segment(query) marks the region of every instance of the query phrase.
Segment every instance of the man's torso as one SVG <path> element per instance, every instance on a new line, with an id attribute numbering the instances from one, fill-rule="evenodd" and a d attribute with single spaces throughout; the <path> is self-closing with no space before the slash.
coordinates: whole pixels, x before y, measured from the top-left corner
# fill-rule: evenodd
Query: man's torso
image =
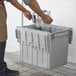
<path id="1" fill-rule="evenodd" d="M 5 41 L 7 38 L 7 32 L 6 19 L 6 10 L 4 4 L 4 0 L 0 0 L 0 42 Z"/>

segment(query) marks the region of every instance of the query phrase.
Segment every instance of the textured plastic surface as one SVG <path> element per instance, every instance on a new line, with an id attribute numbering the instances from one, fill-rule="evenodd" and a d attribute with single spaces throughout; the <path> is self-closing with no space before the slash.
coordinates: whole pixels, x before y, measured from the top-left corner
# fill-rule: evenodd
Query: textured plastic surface
<path id="1" fill-rule="evenodd" d="M 47 69 L 52 69 L 66 64 L 67 63 L 68 47 L 69 42 L 73 41 L 72 40 L 72 29 L 70 28 L 62 27 L 54 25 L 51 25 L 53 26 L 46 28 L 48 29 L 39 29 L 33 26 L 34 25 L 28 25 L 30 26 L 18 27 L 17 26 L 16 33 L 16 37 L 18 41 L 20 44 L 21 56 L 21 60 L 22 62 L 37 66 L 38 67 L 46 68 Z"/>

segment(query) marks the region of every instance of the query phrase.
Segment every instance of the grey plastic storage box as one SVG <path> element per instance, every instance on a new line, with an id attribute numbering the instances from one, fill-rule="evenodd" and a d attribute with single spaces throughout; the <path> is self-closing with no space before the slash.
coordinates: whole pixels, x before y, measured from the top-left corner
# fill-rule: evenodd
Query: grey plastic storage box
<path id="1" fill-rule="evenodd" d="M 71 43 L 72 39 L 72 30 L 71 28 L 63 27 L 55 25 L 47 26 L 49 28 L 45 29 L 39 29 L 35 27 L 33 26 L 35 25 L 31 25 L 27 26 L 21 27 L 18 26 L 16 30 L 16 37 L 17 39 L 20 44 L 21 56 L 21 60 L 23 63 L 27 63 L 35 66 L 44 68 L 48 69 L 52 69 L 66 64 L 67 63 L 68 49 L 68 44 Z"/>

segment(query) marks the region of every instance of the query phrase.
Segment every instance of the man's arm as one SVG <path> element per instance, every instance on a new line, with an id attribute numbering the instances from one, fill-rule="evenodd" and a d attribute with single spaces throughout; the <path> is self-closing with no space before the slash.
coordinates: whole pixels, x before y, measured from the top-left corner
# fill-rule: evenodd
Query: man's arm
<path id="1" fill-rule="evenodd" d="M 44 14 L 36 0 L 30 0 L 29 5 L 29 7 L 41 17 L 44 23 L 50 24 L 53 20 L 52 18 L 47 15 Z"/>
<path id="2" fill-rule="evenodd" d="M 36 0 L 30 0 L 29 4 L 27 5 L 35 12 L 42 18 L 43 22 L 49 24 L 53 21 L 52 18 L 47 15 L 46 16 L 40 8 Z M 31 13 L 26 9 L 16 0 L 10 0 L 10 3 L 17 8 L 23 12 L 26 17 L 30 20 L 32 17 Z"/>
<path id="3" fill-rule="evenodd" d="M 10 0 L 10 3 L 18 9 L 24 13 L 25 11 L 25 15 L 30 21 L 31 17 L 32 17 L 30 12 L 26 9 L 16 0 Z"/>
<path id="4" fill-rule="evenodd" d="M 37 1 L 35 0 L 30 0 L 29 7 L 41 17 L 45 16 L 44 15 L 44 14 L 39 5 Z"/>

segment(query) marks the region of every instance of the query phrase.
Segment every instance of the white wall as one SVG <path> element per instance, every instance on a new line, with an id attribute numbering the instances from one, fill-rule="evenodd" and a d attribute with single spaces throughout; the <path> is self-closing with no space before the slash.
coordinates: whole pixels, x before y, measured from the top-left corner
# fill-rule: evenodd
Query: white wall
<path id="1" fill-rule="evenodd" d="M 76 25 L 76 20 L 75 22 L 76 18 L 76 0 L 36 0 L 38 1 L 40 6 L 42 9 L 46 9 L 51 11 L 51 15 L 53 19 L 54 20 L 52 24 L 54 24 L 62 26 L 67 26 L 73 28 L 73 39 L 72 43 L 69 48 L 68 59 L 68 61 L 73 62 L 75 62 L 76 64 L 76 50 L 75 52 L 76 48 L 76 32 L 75 34 L 76 30 L 76 27 L 75 29 Z M 14 50 L 18 50 L 19 49 L 18 45 L 19 46 L 16 41 L 15 36 L 14 30 L 16 26 L 21 25 L 21 13 L 17 10 L 15 8 L 9 7 L 11 5 L 7 5 L 8 10 L 7 8 L 8 14 L 8 29 L 9 33 L 8 46 L 7 47 L 13 50 L 14 52 Z M 32 21 L 29 21 L 25 18 L 24 19 L 24 25 L 28 24 L 28 22 L 32 23 L 30 22 Z M 17 48 L 17 49 L 14 48 L 18 47 Z M 28 8 L 27 6 L 26 8 Z M 12 38 L 12 42 L 11 40 Z"/>
<path id="2" fill-rule="evenodd" d="M 19 11 L 8 2 L 5 2 L 7 13 L 7 25 L 8 33 L 8 37 L 7 44 L 6 51 L 13 52 L 14 51 L 18 51 L 19 49 L 19 44 L 18 44 L 15 36 L 15 32 L 16 26 L 20 26 L 21 24 L 21 12 Z M 19 0 L 19 1 L 20 1 L 21 0 Z"/>

